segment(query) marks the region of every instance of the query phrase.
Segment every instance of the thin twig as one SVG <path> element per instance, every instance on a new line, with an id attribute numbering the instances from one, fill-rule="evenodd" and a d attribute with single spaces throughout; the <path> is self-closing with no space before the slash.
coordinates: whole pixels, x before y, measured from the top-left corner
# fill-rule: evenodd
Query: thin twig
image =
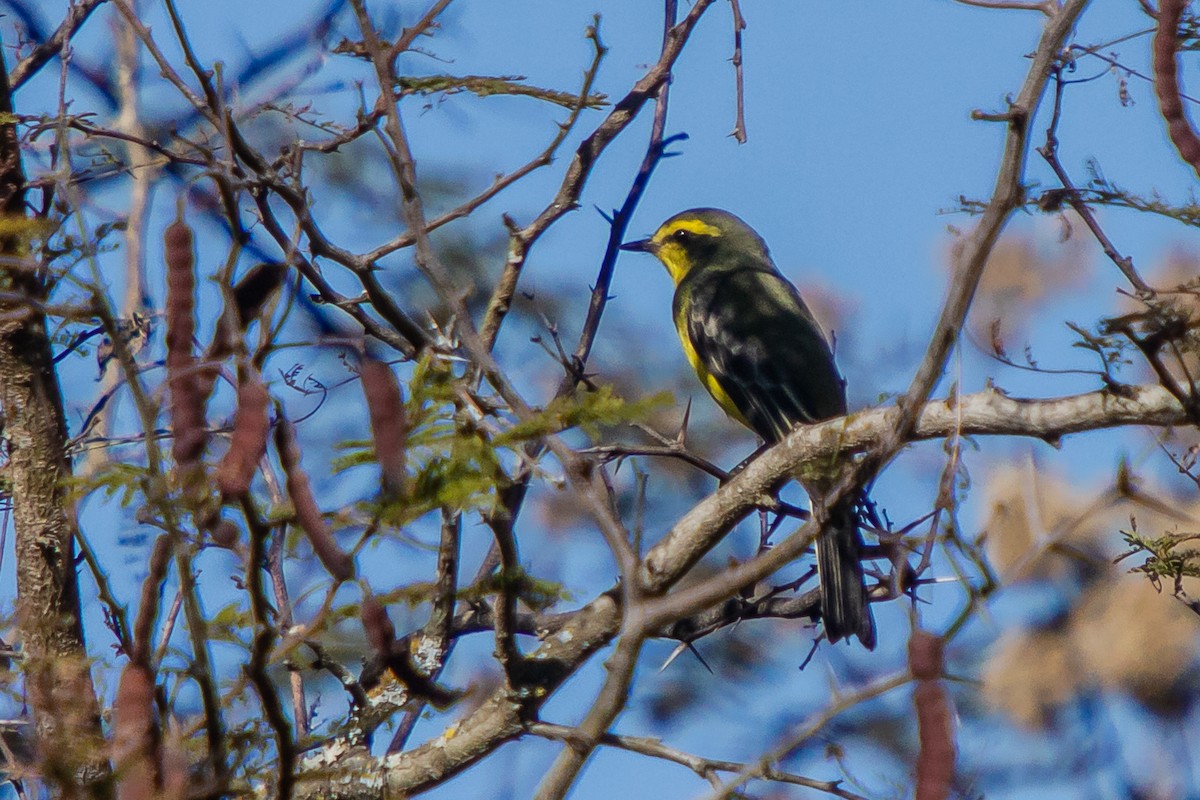
<path id="1" fill-rule="evenodd" d="M 284 544 L 286 536 L 286 526 L 281 524 L 275 531 L 267 551 L 265 562 L 267 571 L 272 587 L 278 619 L 278 627 L 285 632 L 289 631 L 294 624 L 293 609 L 287 586 L 283 565 L 284 561 Z M 308 713 L 302 676 L 298 668 L 289 668 L 289 680 L 292 697 L 293 717 L 299 734 L 303 736 L 309 734 Z"/>
<path id="2" fill-rule="evenodd" d="M 596 281 L 591 294 L 587 313 L 577 346 L 572 356 L 572 373 L 565 376 L 558 389 L 558 396 L 564 396 L 573 390 L 584 373 L 604 310 L 610 297 L 610 290 L 615 264 L 630 220 L 642 196 L 655 168 L 664 156 L 664 150 L 675 138 L 664 140 L 664 135 L 669 96 L 670 77 L 669 73 L 656 90 L 655 107 L 649 140 L 645 154 L 625 200 L 610 221 L 608 240 Z M 659 61 L 666 57 L 676 16 L 676 0 L 665 0 L 662 53 Z"/>
<path id="3" fill-rule="evenodd" d="M 175 559 L 192 649 L 192 660 L 188 672 L 199 688 L 204 715 L 208 760 L 214 785 L 219 791 L 227 785 L 229 778 L 226 735 L 217 683 L 213 672 L 208 624 L 200 604 L 194 570 L 195 552 L 176 552 Z"/>
<path id="4" fill-rule="evenodd" d="M 524 264 L 533 245 L 559 218 L 578 207 L 578 200 L 596 162 L 608 145 L 631 123 L 643 106 L 657 91 L 670 74 L 675 62 L 703 13 L 711 6 L 713 0 L 697 0 L 683 20 L 672 29 L 660 58 L 621 100 L 615 103 L 612 110 L 602 123 L 580 144 L 554 198 L 535 219 L 522 229 L 513 225 L 508 255 L 482 327 L 485 341 L 493 341 L 501 320 L 511 305 Z"/>
<path id="5" fill-rule="evenodd" d="M 1065 199 L 1082 219 L 1102 248 L 1104 253 L 1118 268 L 1140 295 L 1152 294 L 1153 290 L 1143 280 L 1134 267 L 1131 257 L 1121 255 L 1100 225 L 1066 172 L 1058 156 L 1057 128 L 1060 117 L 1065 84 L 1062 79 L 1060 66 L 1055 66 L 1053 72 L 1055 87 L 1053 112 L 1046 133 L 1046 143 L 1037 151 L 1043 157 L 1057 176 L 1065 191 Z"/>
<path id="6" fill-rule="evenodd" d="M 1058 9 L 1058 4 L 1053 0 L 1043 0 L 1039 3 L 1034 0 L 956 0 L 965 5 L 1001 10 L 1022 10 L 1037 11 L 1052 17 Z"/>
<path id="7" fill-rule="evenodd" d="M 386 56 L 389 62 L 393 62 L 398 55 L 410 48 L 416 38 L 426 32 L 430 27 L 434 25 L 437 18 L 445 9 L 450 4 L 451 0 L 436 0 L 422 16 L 412 27 L 404 29 L 398 39 L 389 49 Z"/>
<path id="8" fill-rule="evenodd" d="M 601 737 L 600 744 L 651 757 L 663 759 L 686 767 L 714 785 L 719 785 L 718 772 L 741 772 L 749 767 L 745 763 L 704 758 L 663 744 L 660 740 L 648 737 L 637 737 L 606 733 Z M 867 800 L 862 796 L 841 788 L 840 781 L 820 781 L 769 768 L 761 777 L 765 780 L 805 787 L 824 792 L 846 800 Z M 577 740 L 576 729 L 566 726 L 536 721 L 529 726 L 529 732 L 536 736 L 572 744 Z"/>
<path id="9" fill-rule="evenodd" d="M 779 745 L 753 763 L 747 765 L 732 778 L 718 787 L 710 794 L 706 796 L 706 800 L 727 800 L 738 795 L 738 789 L 752 779 L 766 776 L 775 764 L 780 762 L 820 732 L 829 722 L 842 713 L 866 701 L 882 695 L 911 681 L 912 677 L 907 670 L 878 679 L 850 693 L 836 698 L 823 709 L 809 718 Z"/>
<path id="10" fill-rule="evenodd" d="M 262 568 L 266 554 L 266 543 L 271 531 L 262 522 L 250 498 L 243 495 L 241 504 L 249 532 L 250 546 L 245 569 L 245 584 L 255 628 L 249 663 L 243 668 L 246 676 L 255 688 L 265 718 L 275 736 L 278 763 L 275 790 L 278 800 L 290 800 L 295 784 L 296 749 L 291 727 L 284 713 L 273 683 L 266 671 L 272 648 L 277 638 L 276 628 L 271 623 L 271 610 L 263 587 Z"/>
<path id="11" fill-rule="evenodd" d="M 742 41 L 743 32 L 746 28 L 746 23 L 741 11 L 739 0 L 730 0 L 733 23 L 734 39 L 734 51 L 731 59 L 735 72 L 736 111 L 735 124 L 731 134 L 739 144 L 744 144 L 747 140 L 745 121 L 745 108 Z"/>

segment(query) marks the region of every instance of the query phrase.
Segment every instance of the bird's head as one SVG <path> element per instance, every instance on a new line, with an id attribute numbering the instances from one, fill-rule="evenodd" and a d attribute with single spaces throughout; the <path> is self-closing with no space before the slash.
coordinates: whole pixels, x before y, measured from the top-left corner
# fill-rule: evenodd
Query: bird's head
<path id="1" fill-rule="evenodd" d="M 621 244 L 622 250 L 652 253 L 665 265 L 676 285 L 693 270 L 751 259 L 769 262 L 769 256 L 765 242 L 752 228 L 735 215 L 719 209 L 697 208 L 676 214 L 664 222 L 650 238 Z"/>

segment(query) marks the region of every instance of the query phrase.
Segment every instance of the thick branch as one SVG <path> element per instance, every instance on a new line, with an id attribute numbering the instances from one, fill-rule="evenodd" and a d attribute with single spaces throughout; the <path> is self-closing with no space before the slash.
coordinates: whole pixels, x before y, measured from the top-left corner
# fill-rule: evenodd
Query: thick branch
<path id="1" fill-rule="evenodd" d="M 336 754 L 317 752 L 305 766 L 323 768 L 300 778 L 298 797 L 358 798 L 371 780 L 382 780 L 395 795 L 413 794 L 431 787 L 482 759 L 501 744 L 524 733 L 524 721 L 592 654 L 618 634 L 622 616 L 612 593 L 605 593 L 557 626 L 527 659 L 540 670 L 538 686 L 521 706 L 503 688 L 459 724 L 451 736 L 438 738 L 411 751 L 390 755 L 378 761 L 361 755 L 335 763 Z M 862 412 L 815 426 L 799 428 L 686 514 L 649 553 L 642 565 L 644 584 L 661 592 L 676 582 L 774 487 L 788 478 L 801 464 L 871 447 L 891 433 L 901 412 L 895 406 Z M 1042 400 L 1009 398 L 995 389 L 962 397 L 961 403 L 939 400 L 928 403 L 918 415 L 910 441 L 943 438 L 957 431 L 970 435 L 1030 436 L 1052 442 L 1070 433 L 1133 425 L 1164 427 L 1187 422 L 1187 416 L 1177 401 L 1161 386 L 1129 387 L 1119 395 L 1106 391 Z"/>
<path id="2" fill-rule="evenodd" d="M 663 590 L 676 580 L 726 533 L 753 505 L 800 465 L 848 451 L 857 452 L 874 446 L 892 431 L 901 414 L 897 406 L 865 411 L 816 426 L 799 428 L 752 463 L 734 480 L 693 508 L 646 556 L 644 581 L 648 591 Z M 960 407 L 952 400 L 929 402 L 919 414 L 909 441 L 943 438 L 952 434 L 1030 436 L 1053 443 L 1066 434 L 1127 425 L 1169 426 L 1188 422 L 1186 412 L 1164 387 L 1154 386 L 1131 387 L 1120 395 L 1105 390 L 1061 398 L 1041 400 L 1011 398 L 994 389 L 962 397 Z"/>

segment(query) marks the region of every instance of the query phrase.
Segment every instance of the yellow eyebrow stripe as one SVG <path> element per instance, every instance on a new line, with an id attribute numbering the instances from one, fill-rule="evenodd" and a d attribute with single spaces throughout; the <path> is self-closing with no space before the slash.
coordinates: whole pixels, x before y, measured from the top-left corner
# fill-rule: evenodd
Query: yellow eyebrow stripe
<path id="1" fill-rule="evenodd" d="M 661 243 L 672 234 L 679 230 L 684 230 L 701 235 L 720 237 L 721 231 L 716 226 L 710 225 L 698 219 L 682 219 L 660 229 L 652 239 L 657 243 Z"/>

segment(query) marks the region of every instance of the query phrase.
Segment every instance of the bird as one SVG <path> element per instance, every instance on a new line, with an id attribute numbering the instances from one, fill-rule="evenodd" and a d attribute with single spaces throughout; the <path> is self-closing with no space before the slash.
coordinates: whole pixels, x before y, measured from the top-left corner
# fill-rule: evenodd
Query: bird
<path id="1" fill-rule="evenodd" d="M 621 250 L 653 254 L 665 267 L 674 283 L 673 319 L 685 356 L 705 388 L 727 415 L 752 430 L 767 443 L 777 443 L 798 424 L 811 424 L 845 415 L 847 409 L 845 385 L 824 332 L 793 284 L 776 268 L 763 238 L 737 215 L 716 208 L 694 208 L 669 217 L 650 238 L 622 243 Z M 826 638 L 831 644 L 855 635 L 867 649 L 873 649 L 877 638 L 861 565 L 862 543 L 854 497 L 829 510 L 829 521 L 816 540 L 822 618 Z"/>

